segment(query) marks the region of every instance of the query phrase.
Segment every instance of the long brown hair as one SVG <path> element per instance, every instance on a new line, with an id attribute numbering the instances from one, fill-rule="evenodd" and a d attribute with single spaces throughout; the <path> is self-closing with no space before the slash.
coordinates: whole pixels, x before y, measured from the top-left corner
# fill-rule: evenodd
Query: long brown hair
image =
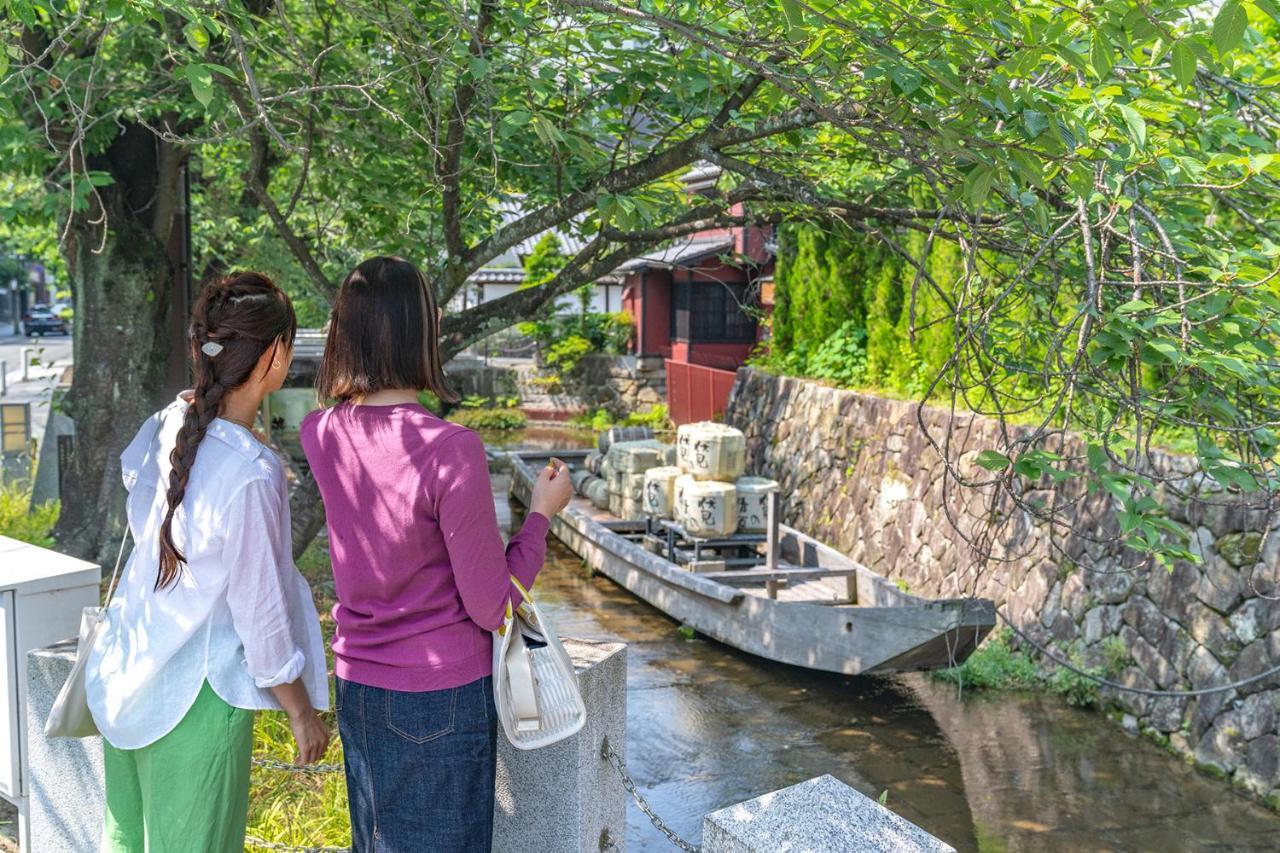
<path id="1" fill-rule="evenodd" d="M 224 395 L 246 383 L 262 355 L 270 347 L 292 345 L 296 334 L 296 315 L 288 296 L 263 273 L 241 271 L 208 284 L 195 303 L 190 326 L 190 353 L 194 377 L 194 397 L 187 410 L 170 456 L 171 470 L 167 493 L 168 509 L 161 528 L 159 569 L 155 586 L 158 591 L 177 581 L 180 564 L 187 562 L 184 555 L 179 552 L 172 536 L 172 523 L 176 509 L 181 504 L 198 449 L 212 421 L 218 417 Z M 223 347 L 212 356 L 203 347 L 211 343 Z"/>
<path id="2" fill-rule="evenodd" d="M 399 257 L 379 256 L 364 261 L 347 275 L 335 300 L 323 358 L 316 382 L 319 399 L 345 401 L 381 390 L 401 388 L 430 391 L 443 401 L 453 402 L 460 398 L 447 383 L 440 358 L 438 312 L 435 294 L 417 266 Z"/>

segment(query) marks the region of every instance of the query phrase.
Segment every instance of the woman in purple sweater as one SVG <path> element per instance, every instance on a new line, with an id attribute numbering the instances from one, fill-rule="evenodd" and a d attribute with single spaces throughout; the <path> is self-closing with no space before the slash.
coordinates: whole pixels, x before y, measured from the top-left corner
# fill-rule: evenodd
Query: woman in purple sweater
<path id="1" fill-rule="evenodd" d="M 325 504 L 338 605 L 334 607 L 338 721 L 344 752 L 354 851 L 490 851 L 497 729 L 491 678 L 491 638 L 513 593 L 510 576 L 532 585 L 544 559 L 548 519 L 567 505 L 572 486 L 557 462 L 539 476 L 525 523 L 505 548 L 500 535 L 483 444 L 477 433 L 434 416 L 417 401 L 424 389 L 444 400 L 458 399 L 445 382 L 438 351 L 438 312 L 432 290 L 415 266 L 399 258 L 376 257 L 361 264 L 346 277 L 335 303 L 318 385 L 319 396 L 337 404 L 309 415 L 300 427 L 303 447 Z"/>

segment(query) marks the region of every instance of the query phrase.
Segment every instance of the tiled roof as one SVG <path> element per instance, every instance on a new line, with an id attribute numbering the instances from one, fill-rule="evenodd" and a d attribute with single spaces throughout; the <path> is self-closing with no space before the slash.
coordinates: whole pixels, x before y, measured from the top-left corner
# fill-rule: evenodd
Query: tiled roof
<path id="1" fill-rule="evenodd" d="M 624 272 L 646 268 L 671 268 L 677 266 L 689 266 L 709 257 L 725 253 L 733 249 L 733 237 L 715 237 L 698 239 L 690 238 L 676 242 L 666 248 L 623 262 L 616 270 Z"/>

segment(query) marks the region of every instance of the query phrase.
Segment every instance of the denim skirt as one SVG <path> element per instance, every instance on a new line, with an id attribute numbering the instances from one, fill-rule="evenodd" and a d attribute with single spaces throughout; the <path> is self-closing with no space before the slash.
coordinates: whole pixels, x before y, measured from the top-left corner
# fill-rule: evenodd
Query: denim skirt
<path id="1" fill-rule="evenodd" d="M 469 684 L 437 691 L 403 692 L 336 679 L 338 730 L 343 744 L 354 853 L 489 853 L 492 845 L 497 725 L 492 695 L 492 678 L 487 676 Z"/>

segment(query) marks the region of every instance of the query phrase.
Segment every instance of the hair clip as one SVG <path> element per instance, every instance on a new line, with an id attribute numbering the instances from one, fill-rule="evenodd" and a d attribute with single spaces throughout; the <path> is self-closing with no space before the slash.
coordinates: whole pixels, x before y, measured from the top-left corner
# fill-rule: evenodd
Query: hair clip
<path id="1" fill-rule="evenodd" d="M 224 349 L 223 345 L 214 341 L 205 342 L 201 347 L 201 351 L 209 357 L 213 358 L 219 355 Z"/>

